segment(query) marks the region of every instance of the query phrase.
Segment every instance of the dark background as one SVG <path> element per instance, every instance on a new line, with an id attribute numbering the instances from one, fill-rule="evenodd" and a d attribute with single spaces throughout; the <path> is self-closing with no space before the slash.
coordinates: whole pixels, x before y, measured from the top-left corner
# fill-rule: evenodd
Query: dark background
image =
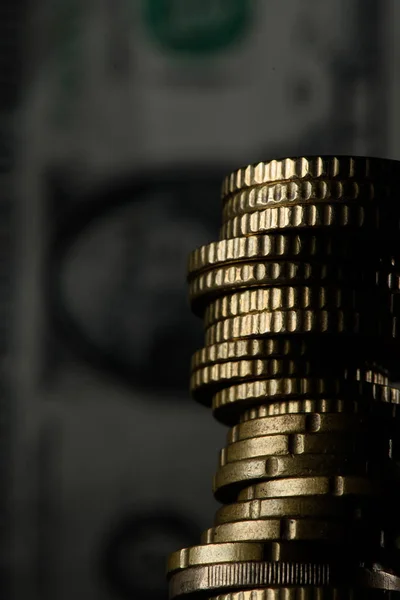
<path id="1" fill-rule="evenodd" d="M 210 526 L 216 506 L 211 493 L 211 479 L 225 433 L 206 410 L 190 400 L 188 390 L 190 356 L 202 343 L 202 325 L 189 311 L 185 278 L 187 255 L 195 247 L 217 238 L 220 216 L 219 190 L 223 175 L 243 164 L 285 155 L 350 153 L 399 158 L 399 6 L 394 0 L 100 0 L 1 1 L 0 6 L 0 143 L 1 191 L 0 331 L 2 403 L 2 499 L 4 542 L 2 546 L 2 597 L 58 600 L 165 599 L 164 565 L 166 553 L 197 542 L 201 531 Z"/>

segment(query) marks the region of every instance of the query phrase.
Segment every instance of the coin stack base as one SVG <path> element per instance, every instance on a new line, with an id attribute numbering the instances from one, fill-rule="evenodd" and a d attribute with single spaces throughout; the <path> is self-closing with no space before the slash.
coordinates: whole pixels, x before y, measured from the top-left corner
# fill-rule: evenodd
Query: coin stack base
<path id="1" fill-rule="evenodd" d="M 213 482 L 213 494 L 222 504 L 198 545 L 178 551 L 168 557 L 169 598 L 208 598 L 212 600 L 322 600 L 400 598 L 400 520 L 398 516 L 400 468 L 400 391 L 390 384 L 398 379 L 400 273 L 399 269 L 400 211 L 397 200 L 400 162 L 349 156 L 313 156 L 268 161 L 246 167 L 228 176 L 222 186 L 223 220 L 219 240 L 194 251 L 189 258 L 189 293 L 193 312 L 204 320 L 205 345 L 193 355 L 190 385 L 194 399 L 211 409 L 215 418 L 229 427 L 226 446 L 221 449 Z"/>

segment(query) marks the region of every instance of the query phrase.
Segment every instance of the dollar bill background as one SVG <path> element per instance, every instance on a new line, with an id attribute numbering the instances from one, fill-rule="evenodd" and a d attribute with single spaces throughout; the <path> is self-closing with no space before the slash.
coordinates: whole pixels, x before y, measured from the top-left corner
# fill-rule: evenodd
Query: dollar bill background
<path id="1" fill-rule="evenodd" d="M 209 485 L 225 431 L 212 420 L 210 413 L 191 401 L 187 392 L 190 354 L 203 343 L 201 325 L 189 312 L 185 279 L 186 258 L 190 249 L 214 239 L 219 223 L 219 190 L 222 176 L 237 166 L 267 157 L 313 153 L 354 153 L 397 158 L 400 122 L 396 110 L 400 87 L 397 73 L 399 10 L 394 1 L 238 0 L 47 0 L 36 6 L 21 3 L 13 21 L 26 29 L 13 54 L 5 44 L 13 77 L 5 78 L 1 134 L 3 142 L 3 293 L 4 476 L 10 491 L 4 504 L 10 525 L 3 554 L 4 572 L 11 572 L 10 597 L 108 599 L 126 598 L 165 599 L 164 565 L 167 552 L 194 543 L 216 509 Z"/>

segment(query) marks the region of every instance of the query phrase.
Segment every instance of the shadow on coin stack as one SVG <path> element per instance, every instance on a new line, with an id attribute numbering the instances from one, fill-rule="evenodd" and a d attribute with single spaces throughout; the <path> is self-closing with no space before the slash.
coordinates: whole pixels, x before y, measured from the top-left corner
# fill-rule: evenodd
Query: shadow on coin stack
<path id="1" fill-rule="evenodd" d="M 195 400 L 211 408 L 215 418 L 229 427 L 226 447 L 221 451 L 213 485 L 214 496 L 222 503 L 211 528 L 204 532 L 199 545 L 173 553 L 168 559 L 169 598 L 205 598 L 223 600 L 278 600 L 400 598 L 399 521 L 399 456 L 400 392 L 389 383 L 400 380 L 396 315 L 399 284 L 397 261 L 400 244 L 399 163 L 391 160 L 325 156 L 273 160 L 237 170 L 223 182 L 223 221 L 219 240 L 192 252 L 189 263 L 190 302 L 194 313 L 205 320 L 205 345 L 192 358 L 191 390 Z"/>

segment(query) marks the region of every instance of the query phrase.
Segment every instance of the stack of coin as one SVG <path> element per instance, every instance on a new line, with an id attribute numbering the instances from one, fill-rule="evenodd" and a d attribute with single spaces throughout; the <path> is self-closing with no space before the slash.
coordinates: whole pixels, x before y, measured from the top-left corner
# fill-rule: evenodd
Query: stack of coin
<path id="1" fill-rule="evenodd" d="M 398 378 L 396 360 L 400 335 L 396 317 L 399 292 L 398 246 L 400 239 L 400 210 L 396 195 L 400 172 L 399 162 L 378 159 L 322 156 L 274 160 L 240 169 L 225 179 L 222 190 L 223 222 L 219 241 L 193 251 L 189 261 L 190 299 L 193 311 L 205 320 L 205 345 L 192 358 L 191 390 L 195 399 L 211 408 L 216 419 L 230 427 L 226 447 L 221 451 L 213 485 L 215 497 L 222 503 L 212 527 L 203 533 L 200 545 L 174 553 L 167 564 L 171 598 L 195 596 L 233 600 L 376 598 L 400 596 L 400 579 L 395 572 L 400 563 L 397 509 L 400 456 L 398 445 L 400 393 L 390 382 Z"/>

